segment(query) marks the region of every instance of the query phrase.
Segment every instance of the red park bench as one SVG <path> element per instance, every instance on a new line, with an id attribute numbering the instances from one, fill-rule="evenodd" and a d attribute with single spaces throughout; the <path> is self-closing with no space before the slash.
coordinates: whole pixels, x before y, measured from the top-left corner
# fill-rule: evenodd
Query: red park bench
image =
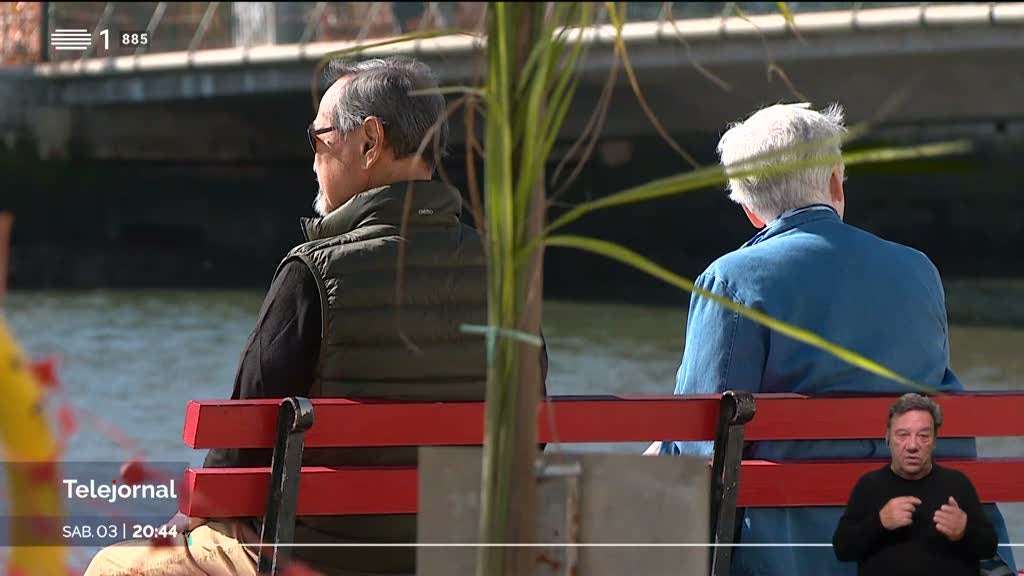
<path id="1" fill-rule="evenodd" d="M 416 513 L 418 476 L 415 467 L 301 467 L 302 448 L 463 445 L 481 445 L 484 427 L 483 402 L 421 403 L 290 398 L 282 400 L 190 401 L 187 406 L 183 439 L 192 448 L 275 448 L 271 468 L 191 468 L 186 470 L 179 511 L 194 517 L 263 517 L 262 540 L 266 543 L 292 543 L 295 516 Z M 844 505 L 859 476 L 883 464 L 877 460 L 813 461 L 771 461 L 741 460 L 744 441 L 881 438 L 893 396 L 808 397 L 794 394 L 727 393 L 721 396 L 555 396 L 542 406 L 538 419 L 539 441 L 571 443 L 647 442 L 662 439 L 716 442 L 712 465 L 711 542 L 733 543 L 736 507 Z M 936 397 L 945 415 L 939 437 L 981 437 L 1024 436 L 1024 393 L 978 392 Z M 980 458 L 939 461 L 968 474 L 984 502 L 1024 502 L 1024 458 Z M 276 573 L 289 559 L 290 547 L 268 547 L 260 557 L 260 573 Z M 718 546 L 712 553 L 712 575 L 728 575 L 731 546 Z"/>

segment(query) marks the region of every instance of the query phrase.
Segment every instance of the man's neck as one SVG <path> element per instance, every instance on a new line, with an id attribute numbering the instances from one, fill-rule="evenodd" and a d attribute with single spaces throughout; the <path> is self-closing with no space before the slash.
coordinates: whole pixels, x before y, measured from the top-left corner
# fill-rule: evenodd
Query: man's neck
<path id="1" fill-rule="evenodd" d="M 817 203 L 797 208 L 788 210 L 779 215 L 779 216 L 769 224 L 774 224 L 780 220 L 800 212 L 816 209 L 830 209 L 834 211 L 838 214 L 838 210 L 830 204 L 826 203 Z"/>
<path id="2" fill-rule="evenodd" d="M 368 182 L 368 189 L 404 182 L 417 181 L 430 181 L 433 177 L 433 169 L 429 167 L 418 157 L 412 156 L 394 161 L 383 173 L 371 175 Z"/>

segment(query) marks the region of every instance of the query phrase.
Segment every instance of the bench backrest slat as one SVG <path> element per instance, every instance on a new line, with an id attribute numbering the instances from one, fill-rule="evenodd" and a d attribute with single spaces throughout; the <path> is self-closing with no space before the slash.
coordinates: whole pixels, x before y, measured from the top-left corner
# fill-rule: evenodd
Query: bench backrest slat
<path id="1" fill-rule="evenodd" d="M 390 403 L 316 399 L 314 403 L 314 424 L 305 437 L 305 447 L 344 447 L 462 445 L 480 445 L 484 434 L 484 404 L 475 402 L 431 403 Z M 717 396 L 684 399 L 666 396 L 631 399 L 627 397 L 562 397 L 542 406 L 538 419 L 538 435 L 541 442 L 601 442 L 648 441 L 672 435 L 684 440 L 713 439 L 715 431 L 719 401 Z M 187 408 L 184 442 L 194 448 L 252 448 L 273 446 L 277 414 L 277 401 L 190 402 Z"/>
<path id="2" fill-rule="evenodd" d="M 880 438 L 884 436 L 890 407 L 896 397 L 860 397 L 836 398 L 765 394 L 756 396 L 757 413 L 746 429 L 745 438 L 749 440 L 792 439 L 831 439 Z M 977 392 L 933 397 L 942 407 L 944 423 L 939 431 L 939 437 L 983 437 L 1024 436 L 1024 392 Z"/>
<path id="3" fill-rule="evenodd" d="M 747 460 L 742 465 L 738 506 L 804 506 L 845 505 L 854 486 L 863 474 L 887 465 L 889 461 L 866 460 L 858 461 L 823 461 L 819 462 L 801 461 L 775 462 Z M 940 460 L 939 463 L 966 473 L 984 502 L 1024 502 L 1024 482 L 1015 482 L 1015 478 L 1024 478 L 1024 458 L 983 458 L 975 460 Z"/>
<path id="4" fill-rule="evenodd" d="M 537 421 L 540 442 L 642 442 L 662 439 L 689 440 L 713 440 L 719 407 L 719 396 L 579 396 L 555 397 L 543 404 Z M 477 445 L 483 441 L 484 404 L 471 402 L 441 403 L 405 403 L 315 399 L 314 425 L 305 438 L 306 447 Z M 880 438 L 884 433 L 891 397 L 810 398 L 791 394 L 756 394 L 757 413 L 746 429 L 745 440 Z M 278 404 L 277 400 L 217 401 L 190 401 L 186 411 L 184 442 L 195 449 L 273 447 Z M 945 423 L 939 432 L 942 437 L 1024 436 L 1024 393 L 999 392 L 940 396 L 936 399 L 944 409 Z"/>

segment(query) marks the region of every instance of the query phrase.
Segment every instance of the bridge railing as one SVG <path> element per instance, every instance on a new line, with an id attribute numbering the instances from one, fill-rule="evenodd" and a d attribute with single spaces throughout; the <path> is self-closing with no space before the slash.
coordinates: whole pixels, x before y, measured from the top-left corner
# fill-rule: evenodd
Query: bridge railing
<path id="1" fill-rule="evenodd" d="M 476 2 L 111 2 L 104 3 L 49 2 L 45 11 L 36 9 L 29 17 L 0 14 L 0 42 L 5 47 L 0 58 L 0 65 L 14 65 L 44 61 L 71 61 L 94 57 L 128 56 L 154 53 L 383 38 L 415 31 L 443 28 L 470 31 L 482 29 L 485 4 Z M 627 21 L 655 21 L 778 13 L 778 4 L 771 2 L 627 2 Z M 55 49 L 51 42 L 56 31 L 70 29 L 91 33 L 91 45 L 84 50 Z M 789 9 L 796 13 L 830 11 L 858 11 L 864 2 L 788 2 Z M 862 7 L 923 6 L 927 3 L 905 2 L 875 2 Z M 20 41 L 21 48 L 8 50 L 6 46 Z"/>

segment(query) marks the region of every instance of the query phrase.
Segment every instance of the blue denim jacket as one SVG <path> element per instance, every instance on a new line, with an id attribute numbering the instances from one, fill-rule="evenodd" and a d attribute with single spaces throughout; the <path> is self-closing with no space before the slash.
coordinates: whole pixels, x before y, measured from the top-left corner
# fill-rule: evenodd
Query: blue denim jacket
<path id="1" fill-rule="evenodd" d="M 959 391 L 964 388 L 949 366 L 949 345 L 943 288 L 936 268 L 924 254 L 845 224 L 830 206 L 817 205 L 786 213 L 759 232 L 741 248 L 718 259 L 696 280 L 697 286 L 813 332 L 869 358 L 914 381 L 942 391 Z M 716 394 L 728 389 L 765 393 L 786 392 L 814 395 L 849 392 L 899 393 L 913 390 L 850 365 L 825 352 L 768 329 L 695 294 L 690 305 L 683 358 L 677 374 L 675 394 Z M 739 538 L 742 543 L 830 543 L 843 507 L 797 507 L 745 509 Z M 735 547 L 732 575 L 856 575 L 856 564 L 838 562 L 831 547 Z M 882 428 L 874 440 L 773 441 L 749 444 L 745 457 L 760 459 L 796 459 L 889 458 Z M 976 457 L 974 439 L 941 439 L 941 428 L 936 457 Z M 661 453 L 711 456 L 711 442 L 663 442 Z M 1008 542 L 1005 524 L 995 505 L 985 506 L 1002 544 Z M 999 554 L 1013 566 L 1010 548 L 1000 547 Z"/>

